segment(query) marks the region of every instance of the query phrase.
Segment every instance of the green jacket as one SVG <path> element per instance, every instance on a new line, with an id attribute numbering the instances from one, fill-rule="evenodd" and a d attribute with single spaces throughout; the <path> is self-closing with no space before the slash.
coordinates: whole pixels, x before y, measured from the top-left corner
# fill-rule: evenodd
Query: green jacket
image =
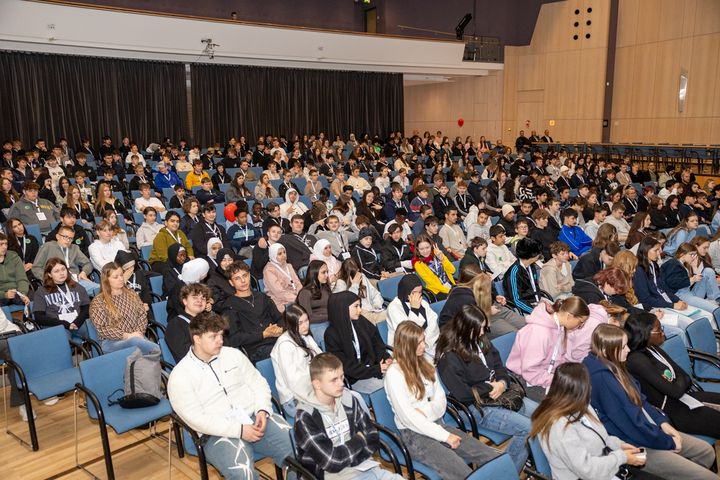
<path id="1" fill-rule="evenodd" d="M 0 264 L 0 294 L 4 299 L 6 294 L 10 289 L 15 289 L 27 296 L 29 289 L 29 282 L 24 267 L 24 265 L 18 254 L 12 251 L 8 251 L 4 259 Z"/>

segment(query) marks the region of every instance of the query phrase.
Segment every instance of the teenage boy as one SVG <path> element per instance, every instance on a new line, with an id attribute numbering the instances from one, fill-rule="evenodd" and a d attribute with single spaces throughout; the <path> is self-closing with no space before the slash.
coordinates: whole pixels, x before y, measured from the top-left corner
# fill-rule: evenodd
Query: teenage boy
<path id="1" fill-rule="evenodd" d="M 286 234 L 282 235 L 279 242 L 285 247 L 287 254 L 287 261 L 292 265 L 296 272 L 300 272 L 301 269 L 306 270 L 310 260 L 310 256 L 313 252 L 312 249 L 317 240 L 315 236 L 304 233 L 304 216 L 295 214 L 290 220 L 291 232 Z"/>
<path id="2" fill-rule="evenodd" d="M 406 211 L 410 211 L 410 205 L 404 197 L 404 191 L 401 185 L 394 183 L 391 186 L 390 198 L 386 202 L 383 209 L 383 219 L 386 221 L 390 221 L 395 218 L 395 211 L 402 208 Z"/>
<path id="3" fill-rule="evenodd" d="M 195 283 L 183 286 L 180 292 L 181 301 L 184 308 L 182 312 L 168 320 L 165 336 L 166 342 L 175 362 L 178 362 L 187 355 L 192 345 L 192 340 L 189 329 L 190 322 L 199 314 L 207 310 L 208 304 L 208 300 L 212 297 L 212 293 L 209 287 L 200 283 Z"/>
<path id="4" fill-rule="evenodd" d="M 36 183 L 31 181 L 27 181 L 22 184 L 23 196 L 11 206 L 6 216 L 8 218 L 16 217 L 26 225 L 32 224 L 38 225 L 42 233 L 46 233 L 52 230 L 52 221 L 59 221 L 58 211 L 53 203 L 45 199 L 39 198 L 39 194 L 40 186 Z M 37 278 L 42 278 L 42 274 Z"/>
<path id="5" fill-rule="evenodd" d="M 516 248 L 517 260 L 508 270 L 503 281 L 504 290 L 508 298 L 525 314 L 530 314 L 536 304 L 540 301 L 540 297 L 537 293 L 539 289 L 539 269 L 535 263 L 542 258 L 543 254 L 541 245 L 537 242 L 529 238 L 525 238 L 516 243 Z"/>
<path id="6" fill-rule="evenodd" d="M 578 212 L 572 208 L 568 208 L 563 213 L 563 226 L 559 238 L 560 241 L 565 243 L 570 247 L 570 251 L 577 257 L 590 250 L 593 241 L 577 224 Z"/>
<path id="7" fill-rule="evenodd" d="M 467 247 L 467 241 L 464 233 L 458 224 L 458 212 L 457 207 L 451 206 L 446 209 L 445 214 L 445 222 L 439 233 L 446 248 L 450 253 L 457 260 L 461 259 L 465 254 Z"/>
<path id="8" fill-rule="evenodd" d="M 218 190 L 213 188 L 212 180 L 208 177 L 203 177 L 201 181 L 201 189 L 196 192 L 196 196 L 201 205 L 204 205 L 210 203 L 225 203 L 225 194 Z"/>
<path id="9" fill-rule="evenodd" d="M 501 213 L 502 215 L 497 224 L 503 227 L 507 236 L 512 237 L 516 235 L 515 228 L 515 211 L 512 205 L 506 203 L 502 206 Z"/>
<path id="10" fill-rule="evenodd" d="M 256 245 L 261 236 L 260 229 L 254 227 L 249 222 L 249 215 L 246 209 L 238 209 L 235 213 L 235 222 L 229 228 L 227 234 L 232 248 L 242 256 L 246 258 L 251 258 L 254 245 Z"/>
<path id="11" fill-rule="evenodd" d="M 326 229 L 317 233 L 317 239 L 325 239 L 329 241 L 332 249 L 333 255 L 342 259 L 343 260 L 350 258 L 349 247 L 348 233 L 340 230 L 340 220 L 336 215 L 332 214 L 325 221 L 325 225 Z"/>
<path id="12" fill-rule="evenodd" d="M 482 238 L 488 240 L 490 236 L 489 234 L 490 228 L 489 215 L 486 210 L 480 210 L 477 215 L 476 223 L 468 226 L 466 225 L 468 232 L 467 236 L 468 242 L 475 238 Z"/>
<path id="13" fill-rule="evenodd" d="M 207 243 L 211 238 L 216 237 L 220 239 L 224 248 L 228 248 L 229 246 L 225 229 L 224 227 L 216 223 L 217 213 L 214 203 L 208 203 L 201 207 L 202 218 L 193 228 L 190 235 L 190 239 L 192 242 L 196 256 L 202 256 L 207 255 Z"/>
<path id="14" fill-rule="evenodd" d="M 254 463 L 255 454 L 272 457 L 275 465 L 282 466 L 286 457 L 294 455 L 289 435 L 290 428 L 281 416 L 272 413 L 271 392 L 266 380 L 239 349 L 223 346 L 223 333 L 228 323 L 216 313 L 202 312 L 188 324 L 193 346 L 173 370 L 168 381 L 168 397 L 175 412 L 192 428 L 203 437 L 206 459 L 226 478 L 259 478 Z"/>
<path id="15" fill-rule="evenodd" d="M 141 196 L 135 199 L 134 203 L 135 211 L 141 213 L 148 207 L 153 207 L 156 211 L 161 213 L 161 217 L 164 218 L 166 209 L 161 200 L 151 194 L 151 185 L 148 183 L 141 183 L 139 186 Z"/>
<path id="16" fill-rule="evenodd" d="M 624 245 L 630 230 L 630 226 L 624 217 L 625 207 L 624 203 L 620 202 L 617 202 L 612 205 L 611 214 L 610 216 L 606 218 L 605 223 L 613 225 L 617 230 L 619 243 Z"/>
<path id="17" fill-rule="evenodd" d="M 57 234 L 61 226 L 65 226 L 73 228 L 75 235 L 73 243 L 77 245 L 86 256 L 89 256 L 89 247 L 91 243 L 91 237 L 88 236 L 85 229 L 77 223 L 78 217 L 77 211 L 75 209 L 68 207 L 63 207 L 60 212 L 60 222 L 46 237 L 46 241 L 53 241 L 57 239 Z"/>
<path id="18" fill-rule="evenodd" d="M 379 446 L 379 435 L 368 414 L 361 406 L 358 399 L 344 388 L 344 373 L 342 363 L 336 356 L 330 353 L 321 353 L 311 360 L 309 368 L 313 390 L 308 399 L 299 403 L 295 421 L 294 436 L 298 451 L 296 458 L 319 478 L 325 478 L 394 480 L 402 477 L 385 470 L 372 458 Z"/>
<path id="19" fill-rule="evenodd" d="M 202 184 L 202 180 L 206 178 L 209 180 L 210 178 L 209 174 L 203 170 L 203 163 L 201 159 L 196 159 L 192 165 L 192 170 L 187 175 L 185 179 L 185 186 L 187 190 L 192 191 L 192 188 L 198 186 L 199 188 Z"/>
<path id="20" fill-rule="evenodd" d="M 173 187 L 175 194 L 169 201 L 169 205 L 171 209 L 181 209 L 186 199 L 186 192 L 182 184 L 178 184 Z"/>
<path id="21" fill-rule="evenodd" d="M 493 272 L 493 280 L 502 280 L 505 273 L 516 260 L 516 258 L 505 244 L 506 240 L 506 233 L 504 229 L 501 225 L 493 225 L 490 229 L 489 233 L 490 237 L 490 242 L 487 249 L 486 263 Z"/>
<path id="22" fill-rule="evenodd" d="M 594 240 L 597 234 L 599 227 L 605 220 L 607 216 L 609 210 L 606 205 L 602 205 L 598 204 L 593 209 L 593 219 L 586 223 L 585 232 L 590 239 Z"/>

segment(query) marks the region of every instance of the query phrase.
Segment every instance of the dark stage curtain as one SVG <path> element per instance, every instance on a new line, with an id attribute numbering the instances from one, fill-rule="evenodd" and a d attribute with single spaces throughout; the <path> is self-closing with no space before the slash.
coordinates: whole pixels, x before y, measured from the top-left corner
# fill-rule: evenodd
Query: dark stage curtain
<path id="1" fill-rule="evenodd" d="M 117 146 L 124 135 L 141 145 L 159 141 L 166 135 L 175 141 L 188 133 L 183 129 L 187 118 L 185 71 L 183 63 L 173 63 L 15 52 L 0 52 L 0 139 L 21 138 L 25 143 L 26 148 L 33 145 L 37 137 L 45 138 L 49 146 L 65 136 L 73 147 L 79 144 L 81 136 L 88 137 L 96 148 L 101 142 L 102 135 L 110 135 Z"/>
<path id="2" fill-rule="evenodd" d="M 204 145 L 217 142 L 223 145 L 230 136 L 245 135 L 251 144 L 262 134 L 287 135 L 325 132 L 332 140 L 336 134 L 346 139 L 349 133 L 365 133 L 384 135 L 391 131 L 403 129 L 403 74 L 364 72 L 334 71 L 238 66 L 193 65 L 191 69 L 193 116 L 195 140 Z"/>

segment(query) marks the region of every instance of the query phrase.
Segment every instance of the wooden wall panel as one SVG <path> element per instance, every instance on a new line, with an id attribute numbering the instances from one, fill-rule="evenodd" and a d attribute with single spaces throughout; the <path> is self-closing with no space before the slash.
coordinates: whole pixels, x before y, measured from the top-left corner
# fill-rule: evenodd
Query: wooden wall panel
<path id="1" fill-rule="evenodd" d="M 707 34 L 720 32 L 720 9 L 720 2 L 717 0 L 696 0 L 695 25 L 693 34 L 697 36 Z"/>
<path id="2" fill-rule="evenodd" d="M 523 55 L 518 58 L 518 74 L 517 91 L 532 90 L 542 90 L 545 86 L 545 55 L 538 54 L 534 55 Z"/>
<path id="3" fill-rule="evenodd" d="M 618 23 L 618 27 L 616 41 L 617 48 L 635 45 L 637 42 L 637 33 L 636 28 L 640 14 L 639 7 L 640 0 L 624 0 L 619 2 Z"/>
<path id="4" fill-rule="evenodd" d="M 720 34 L 713 34 L 693 37 L 692 48 L 693 55 L 689 70 L 693 76 L 689 75 L 687 101 L 687 115 L 695 117 L 701 117 L 717 115 L 720 113 L 715 107 L 716 88 L 719 83 L 718 78 L 720 72 L 718 51 L 720 53 Z M 716 61 L 708 61 L 714 57 Z"/>

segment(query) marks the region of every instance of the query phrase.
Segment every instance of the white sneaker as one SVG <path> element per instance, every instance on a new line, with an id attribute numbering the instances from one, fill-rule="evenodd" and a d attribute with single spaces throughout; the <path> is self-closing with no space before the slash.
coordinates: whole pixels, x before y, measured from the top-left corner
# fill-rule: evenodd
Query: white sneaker
<path id="1" fill-rule="evenodd" d="M 28 422 L 28 418 L 26 406 L 22 405 L 18 407 L 18 411 L 21 417 L 24 422 Z M 33 411 L 33 418 L 36 419 L 37 415 L 35 411 Z"/>
<path id="2" fill-rule="evenodd" d="M 59 399 L 57 396 L 54 396 L 47 399 L 43 402 L 45 405 L 50 406 L 54 405 L 58 403 Z"/>

